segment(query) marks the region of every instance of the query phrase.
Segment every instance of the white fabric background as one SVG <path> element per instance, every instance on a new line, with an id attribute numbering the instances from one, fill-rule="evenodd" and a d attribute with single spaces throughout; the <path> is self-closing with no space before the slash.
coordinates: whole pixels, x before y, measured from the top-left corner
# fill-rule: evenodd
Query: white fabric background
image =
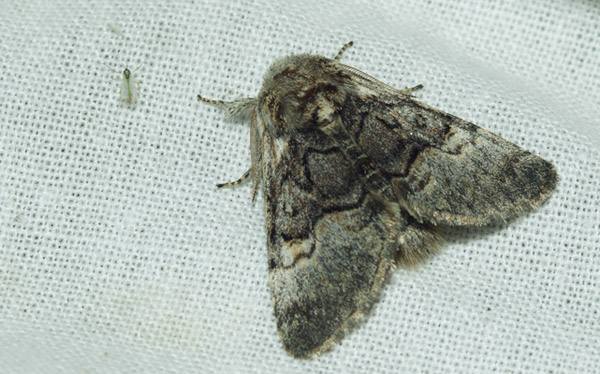
<path id="1" fill-rule="evenodd" d="M 293 4 L 269 2 L 150 2 L 121 0 L 108 2 L 58 1 L 4 2 L 0 16 L 0 372 L 11 373 L 595 373 L 600 365 L 600 119 L 600 7 L 596 1 L 478 1 L 331 2 L 307 0 Z M 312 360 L 294 360 L 284 352 L 277 336 L 268 288 L 262 195 L 252 205 L 249 185 L 218 191 L 214 184 L 235 179 L 249 168 L 248 125 L 227 124 L 217 109 L 195 101 L 196 94 L 225 99 L 257 95 L 264 72 L 274 59 L 285 54 L 309 52 L 332 56 L 349 40 L 356 42 L 342 60 L 398 88 L 423 84 L 419 99 L 493 131 L 555 163 L 561 179 L 555 194 L 542 209 L 501 227 L 460 230 L 453 234 L 439 256 L 415 271 L 396 270 L 370 316 L 329 353 Z M 120 70 L 141 64 L 141 101 L 134 111 L 119 105 L 119 84 L 103 63 Z M 121 30 L 124 38 L 109 30 L 108 23 Z"/>

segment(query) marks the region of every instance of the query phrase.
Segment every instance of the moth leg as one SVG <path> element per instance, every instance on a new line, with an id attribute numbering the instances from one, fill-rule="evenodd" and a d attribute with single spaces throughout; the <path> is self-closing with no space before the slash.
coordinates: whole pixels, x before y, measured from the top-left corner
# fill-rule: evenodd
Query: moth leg
<path id="1" fill-rule="evenodd" d="M 217 100 L 205 98 L 200 95 L 197 95 L 197 99 L 200 101 L 202 101 L 208 103 L 212 105 L 219 106 L 223 106 L 227 104 L 232 104 L 232 102 L 226 102 L 221 100 Z"/>
<path id="2" fill-rule="evenodd" d="M 251 168 L 242 175 L 238 180 L 231 182 L 219 184 L 216 185 L 218 188 L 229 187 L 235 186 L 240 184 L 246 180 L 247 180 L 251 173 L 252 169 L 253 168 Z"/>
<path id="3" fill-rule="evenodd" d="M 231 102 L 226 102 L 222 100 L 218 100 L 208 99 L 199 95 L 198 94 L 198 99 L 199 101 L 203 101 L 212 105 L 220 106 L 224 105 L 228 103 L 231 104 Z"/>
<path id="4" fill-rule="evenodd" d="M 347 43 L 340 49 L 340 50 L 334 58 L 334 60 L 340 60 L 343 54 L 347 49 L 353 45 L 353 42 L 351 41 Z"/>
<path id="5" fill-rule="evenodd" d="M 220 100 L 209 99 L 205 98 L 200 95 L 197 95 L 197 99 L 206 103 L 220 107 L 224 110 L 228 119 L 234 122 L 242 122 L 246 121 L 250 119 L 253 111 L 257 104 L 257 98 L 241 98 L 231 102 L 228 102 Z"/>
<path id="6" fill-rule="evenodd" d="M 412 93 L 423 88 L 424 86 L 421 84 L 415 86 L 410 88 L 406 88 L 402 90 L 399 90 L 400 93 L 406 95 L 413 96 Z"/>
<path id="7" fill-rule="evenodd" d="M 234 101 L 227 101 L 205 98 L 198 94 L 197 97 L 198 100 L 216 106 L 221 107 L 227 110 L 232 107 L 240 106 L 244 106 L 248 103 L 253 104 L 256 102 L 256 98 L 241 98 Z"/>

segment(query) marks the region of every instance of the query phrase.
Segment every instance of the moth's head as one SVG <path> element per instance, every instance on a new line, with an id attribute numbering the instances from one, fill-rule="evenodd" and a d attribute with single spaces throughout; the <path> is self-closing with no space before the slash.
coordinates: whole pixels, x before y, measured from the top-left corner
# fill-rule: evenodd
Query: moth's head
<path id="1" fill-rule="evenodd" d="M 131 73 L 129 69 L 127 68 L 125 68 L 123 72 L 123 75 L 125 79 L 130 79 Z"/>
<path id="2" fill-rule="evenodd" d="M 274 62 L 264 76 L 264 82 L 258 97 L 258 110 L 265 125 L 269 129 L 278 133 L 291 131 L 305 127 L 317 126 L 323 114 L 330 112 L 340 95 L 340 90 L 343 86 L 337 73 L 341 70 L 337 61 L 322 56 L 302 54 L 283 57 Z"/>

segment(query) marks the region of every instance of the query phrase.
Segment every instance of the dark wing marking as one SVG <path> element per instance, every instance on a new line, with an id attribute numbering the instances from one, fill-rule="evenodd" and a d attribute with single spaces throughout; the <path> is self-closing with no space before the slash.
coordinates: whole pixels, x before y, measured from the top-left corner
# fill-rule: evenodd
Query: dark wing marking
<path id="1" fill-rule="evenodd" d="M 433 246 L 438 237 L 416 222 L 409 223 L 402 215 L 398 203 L 385 201 L 377 194 L 366 188 L 357 176 L 354 163 L 349 161 L 337 144 L 318 129 L 299 132 L 288 138 L 276 138 L 266 133 L 264 139 L 263 167 L 270 284 L 279 334 L 286 349 L 295 357 L 310 357 L 330 348 L 369 308 L 376 297 L 386 275 L 393 266 L 396 256 L 417 256 L 407 248 L 415 248 L 417 253 Z"/>
<path id="2" fill-rule="evenodd" d="M 549 198 L 557 183 L 557 176 L 552 164 L 490 132 L 470 123 L 401 95 L 394 96 L 382 91 L 381 95 L 348 95 L 341 114 L 344 125 L 365 153 L 377 163 L 382 173 L 392 184 L 400 205 L 418 220 L 451 225 L 483 225 L 499 219 L 504 219 L 539 206 Z"/>

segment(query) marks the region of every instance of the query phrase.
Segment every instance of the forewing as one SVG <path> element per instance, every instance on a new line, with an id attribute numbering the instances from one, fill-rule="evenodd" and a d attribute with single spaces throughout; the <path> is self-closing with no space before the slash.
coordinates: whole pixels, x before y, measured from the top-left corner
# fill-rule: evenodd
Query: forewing
<path id="1" fill-rule="evenodd" d="M 412 216 L 422 221 L 452 225 L 481 225 L 500 219 L 505 219 L 523 211 L 528 211 L 546 201 L 556 186 L 557 176 L 552 164 L 496 135 L 473 124 L 418 102 L 404 95 L 390 95 L 388 91 L 380 93 L 367 90 L 367 93 L 350 95 L 344 104 L 357 109 L 341 111 L 342 121 L 364 152 L 378 164 L 381 171 L 392 184 L 399 202 Z"/>
<path id="2" fill-rule="evenodd" d="M 345 330 L 364 314 L 376 296 L 387 273 L 393 266 L 401 240 L 412 247 L 424 246 L 421 234 L 402 217 L 397 203 L 389 203 L 365 188 L 355 173 L 354 166 L 328 137 L 318 130 L 293 133 L 291 137 L 274 137 L 266 132 L 264 139 L 263 168 L 270 283 L 275 315 L 280 336 L 287 351 L 296 357 L 309 357 L 327 349 L 341 337 Z"/>
<path id="3" fill-rule="evenodd" d="M 137 91 L 137 83 L 131 75 L 129 79 L 124 78 L 123 77 L 121 81 L 120 92 L 121 101 L 126 104 L 132 105 L 132 106 L 136 104 L 138 96 Z"/>

